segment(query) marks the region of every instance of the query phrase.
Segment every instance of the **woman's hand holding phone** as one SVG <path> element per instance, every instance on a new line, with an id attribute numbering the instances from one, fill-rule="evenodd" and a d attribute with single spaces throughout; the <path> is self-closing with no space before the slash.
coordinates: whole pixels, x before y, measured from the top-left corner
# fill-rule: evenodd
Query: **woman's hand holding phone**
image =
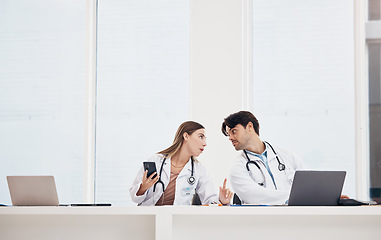
<path id="1" fill-rule="evenodd" d="M 140 186 L 138 191 L 137 191 L 136 195 L 139 196 L 143 195 L 147 189 L 151 188 L 159 179 L 159 175 L 156 172 L 152 173 L 148 178 L 147 176 L 148 170 L 145 170 L 144 174 L 143 175 L 142 182 Z"/>

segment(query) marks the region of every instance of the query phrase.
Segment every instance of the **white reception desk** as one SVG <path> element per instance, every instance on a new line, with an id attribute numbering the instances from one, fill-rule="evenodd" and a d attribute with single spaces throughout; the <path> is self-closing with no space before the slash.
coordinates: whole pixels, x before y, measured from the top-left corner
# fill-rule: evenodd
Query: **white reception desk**
<path id="1" fill-rule="evenodd" d="M 0 240 L 19 240 L 24 239 L 37 240 L 100 239 L 113 240 L 140 239 L 174 240 L 225 239 L 316 239 L 381 239 L 381 206 L 337 207 L 237 207 L 196 206 L 173 207 L 166 207 L 0 207 Z"/>

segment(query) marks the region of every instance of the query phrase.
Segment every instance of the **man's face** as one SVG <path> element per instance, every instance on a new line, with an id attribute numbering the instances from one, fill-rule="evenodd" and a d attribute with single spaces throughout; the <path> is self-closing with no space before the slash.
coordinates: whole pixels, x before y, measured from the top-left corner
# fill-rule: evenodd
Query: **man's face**
<path id="1" fill-rule="evenodd" d="M 248 128 L 244 128 L 241 124 L 237 124 L 236 126 L 230 129 L 227 125 L 226 128 L 226 130 L 228 134 L 229 138 L 229 139 L 232 143 L 234 147 L 237 151 L 240 150 L 245 149 L 249 139 L 249 135 Z"/>

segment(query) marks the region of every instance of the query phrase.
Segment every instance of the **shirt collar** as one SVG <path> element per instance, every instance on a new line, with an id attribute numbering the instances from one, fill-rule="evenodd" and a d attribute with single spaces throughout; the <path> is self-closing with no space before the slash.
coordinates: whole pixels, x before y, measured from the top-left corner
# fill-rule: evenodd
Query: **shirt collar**
<path id="1" fill-rule="evenodd" d="M 265 145 L 265 149 L 263 153 L 262 154 L 258 154 L 248 150 L 246 150 L 247 153 L 253 156 L 257 157 L 261 159 L 264 157 L 267 158 L 267 152 L 268 148 L 267 144 L 263 144 Z"/>

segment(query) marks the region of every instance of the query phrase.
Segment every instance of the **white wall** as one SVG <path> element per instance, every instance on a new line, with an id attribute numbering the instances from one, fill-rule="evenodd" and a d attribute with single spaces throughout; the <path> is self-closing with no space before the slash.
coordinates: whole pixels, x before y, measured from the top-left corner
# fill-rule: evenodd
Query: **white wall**
<path id="1" fill-rule="evenodd" d="M 242 26 L 243 12 L 242 1 L 220 0 L 192 0 L 191 3 L 190 56 L 191 54 L 190 109 L 190 118 L 203 124 L 206 129 L 207 141 L 208 146 L 205 151 L 198 159 L 205 165 L 212 176 L 216 185 L 221 185 L 224 178 L 228 176 L 230 165 L 236 157 L 237 153 L 231 144 L 221 131 L 221 125 L 225 117 L 232 113 L 243 109 L 243 99 L 247 94 L 243 93 L 244 79 L 243 71 L 244 67 L 243 54 L 242 56 L 243 38 Z"/>
<path id="2" fill-rule="evenodd" d="M 252 110 L 252 106 L 247 103 L 251 101 L 252 94 L 246 90 L 253 87 L 247 84 L 253 80 L 249 71 L 251 66 L 251 43 L 249 38 L 251 34 L 247 32 L 251 27 L 246 25 L 253 20 L 248 14 L 251 1 L 247 0 L 232 1 L 226 0 L 191 0 L 190 54 L 191 58 L 190 99 L 190 115 L 191 119 L 198 121 L 206 127 L 208 148 L 199 158 L 201 162 L 205 164 L 214 179 L 215 184 L 221 185 L 224 177 L 228 177 L 230 166 L 237 154 L 226 137 L 222 135 L 220 128 L 223 118 L 234 112 L 242 110 Z M 366 191 L 362 188 L 357 193 L 363 200 L 367 194 L 362 194 Z"/>

